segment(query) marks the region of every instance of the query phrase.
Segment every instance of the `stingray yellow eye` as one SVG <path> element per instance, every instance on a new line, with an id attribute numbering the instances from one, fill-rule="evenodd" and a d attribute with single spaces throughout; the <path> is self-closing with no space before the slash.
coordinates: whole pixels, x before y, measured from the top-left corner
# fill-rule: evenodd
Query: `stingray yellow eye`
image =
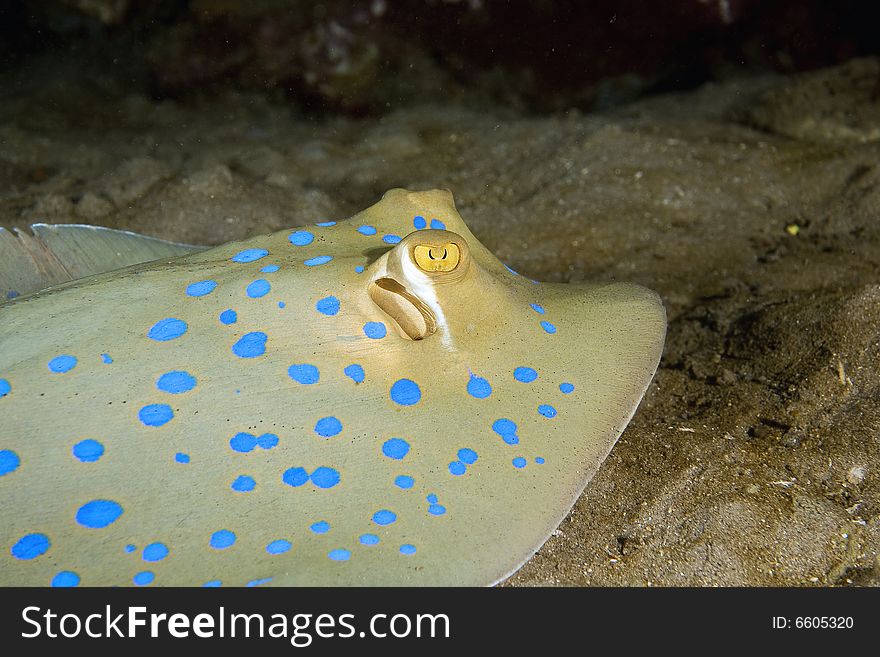
<path id="1" fill-rule="evenodd" d="M 413 257 L 416 263 L 423 271 L 430 272 L 449 272 L 454 270 L 458 265 L 461 259 L 461 252 L 459 246 L 451 242 L 439 246 L 423 245 L 425 244 L 416 245 L 413 250 Z"/>

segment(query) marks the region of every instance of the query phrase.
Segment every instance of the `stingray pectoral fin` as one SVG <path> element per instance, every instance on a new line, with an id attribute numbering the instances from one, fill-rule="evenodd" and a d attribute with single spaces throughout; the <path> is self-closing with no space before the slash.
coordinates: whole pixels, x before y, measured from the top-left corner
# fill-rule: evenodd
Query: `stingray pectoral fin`
<path id="1" fill-rule="evenodd" d="M 374 303 L 394 321 L 406 336 L 413 340 L 421 340 L 433 334 L 436 330 L 436 319 L 430 308 L 416 296 L 392 278 L 384 277 L 376 280 L 369 286 L 369 294 Z"/>

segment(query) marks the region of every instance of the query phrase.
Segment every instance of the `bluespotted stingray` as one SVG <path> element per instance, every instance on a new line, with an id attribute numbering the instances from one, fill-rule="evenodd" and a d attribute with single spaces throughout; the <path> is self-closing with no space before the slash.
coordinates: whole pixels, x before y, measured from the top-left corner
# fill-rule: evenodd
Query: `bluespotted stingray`
<path id="1" fill-rule="evenodd" d="M 0 230 L 0 248 L 26 288 L 35 269 L 52 282 L 93 274 L 9 299 L 0 311 L 0 585 L 490 585 L 510 575 L 538 549 L 566 515 L 631 418 L 657 367 L 665 336 L 665 312 L 656 294 L 634 284 L 538 284 L 501 264 L 467 229 L 447 191 L 390 191 L 375 205 L 345 221 L 330 221 L 203 250 L 82 227 L 18 237 Z M 102 250 L 133 260 L 158 258 L 100 274 Z M 92 260 L 68 261 L 92 248 Z M 59 265 L 47 273 L 46 258 Z"/>

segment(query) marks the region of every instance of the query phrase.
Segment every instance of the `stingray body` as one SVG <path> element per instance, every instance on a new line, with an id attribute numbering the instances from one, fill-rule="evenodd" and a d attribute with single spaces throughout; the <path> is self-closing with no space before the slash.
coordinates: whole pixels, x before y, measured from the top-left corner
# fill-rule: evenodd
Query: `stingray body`
<path id="1" fill-rule="evenodd" d="M 665 331 L 665 313 L 655 293 L 629 284 L 561 285 L 535 283 L 505 267 L 466 229 L 447 192 L 390 191 L 375 205 L 346 221 L 327 222 L 87 277 L 0 305 L 0 585 L 247 585 L 486 585 L 504 579 L 533 554 L 563 518 L 627 424 L 657 367 Z"/>

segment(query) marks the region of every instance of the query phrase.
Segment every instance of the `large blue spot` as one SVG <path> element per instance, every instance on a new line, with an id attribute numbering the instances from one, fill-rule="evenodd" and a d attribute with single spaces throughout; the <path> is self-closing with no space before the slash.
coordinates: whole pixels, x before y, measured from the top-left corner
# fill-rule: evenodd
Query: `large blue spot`
<path id="1" fill-rule="evenodd" d="M 265 266 L 260 269 L 261 272 L 266 273 L 272 273 L 277 272 L 280 268 L 278 265 L 274 264 L 270 264 Z"/>
<path id="2" fill-rule="evenodd" d="M 414 217 L 413 224 L 416 229 L 421 230 L 427 227 L 427 222 L 423 216 L 418 215 Z"/>
<path id="3" fill-rule="evenodd" d="M 156 323 L 148 331 L 147 336 L 152 339 L 158 341 L 168 341 L 177 338 L 186 333 L 188 327 L 184 321 L 174 318 L 165 318 Z"/>
<path id="4" fill-rule="evenodd" d="M 391 245 L 399 243 L 402 239 L 401 237 L 392 234 L 388 234 L 383 237 L 383 242 Z"/>
<path id="5" fill-rule="evenodd" d="M 288 375 L 295 381 L 302 384 L 316 384 L 319 380 L 319 372 L 318 368 L 310 364 L 293 364 L 288 369 Z"/>
<path id="6" fill-rule="evenodd" d="M 298 246 L 305 246 L 313 242 L 314 236 L 311 232 L 302 230 L 292 233 L 288 238 L 291 244 Z"/>
<path id="7" fill-rule="evenodd" d="M 406 475 L 400 475 L 396 477 L 394 482 L 396 486 L 404 490 L 413 488 L 414 481 L 413 477 Z"/>
<path id="8" fill-rule="evenodd" d="M 210 280 L 204 280 L 188 285 L 186 289 L 186 294 L 193 297 L 201 297 L 210 294 L 217 286 L 216 281 Z"/>
<path id="9" fill-rule="evenodd" d="M 228 309 L 220 313 L 219 319 L 222 324 L 227 325 L 236 323 L 237 319 L 237 315 L 236 310 Z"/>
<path id="10" fill-rule="evenodd" d="M 141 408 L 138 415 L 140 420 L 144 425 L 157 427 L 165 424 L 171 420 L 174 415 L 170 406 L 166 404 L 151 404 Z"/>
<path id="11" fill-rule="evenodd" d="M 575 388 L 573 384 L 565 382 L 559 385 L 559 390 L 565 394 L 569 394 L 573 392 Z"/>
<path id="12" fill-rule="evenodd" d="M 517 367 L 514 371 L 514 378 L 518 381 L 525 383 L 529 383 L 538 378 L 538 374 L 534 369 L 527 367 Z"/>
<path id="13" fill-rule="evenodd" d="M 457 455 L 459 460 L 468 465 L 473 464 L 478 458 L 478 454 L 473 449 L 467 448 L 463 448 L 458 451 Z"/>
<path id="14" fill-rule="evenodd" d="M 20 466 L 20 460 L 17 454 L 13 451 L 3 449 L 5 450 L 0 450 L 0 477 L 14 471 Z"/>
<path id="15" fill-rule="evenodd" d="M 368 225 L 361 225 L 356 231 L 363 235 L 370 236 L 377 234 L 377 229 L 375 227 Z"/>
<path id="16" fill-rule="evenodd" d="M 270 554 L 281 554 L 286 552 L 290 550 L 293 544 L 289 541 L 284 539 L 278 539 L 269 543 L 266 547 L 266 551 Z"/>
<path id="17" fill-rule="evenodd" d="M 293 467 L 295 468 L 290 468 L 283 473 L 282 479 L 285 484 L 294 487 L 298 487 L 303 485 L 309 481 L 309 476 L 306 470 L 301 467 Z"/>
<path id="18" fill-rule="evenodd" d="M 36 533 L 25 535 L 14 544 L 11 549 L 12 556 L 20 560 L 30 560 L 40 556 L 46 552 L 50 546 L 49 538 L 45 534 Z"/>
<path id="19" fill-rule="evenodd" d="M 365 266 L 359 265 L 355 267 L 355 272 L 359 274 L 364 272 L 365 268 L 363 267 Z"/>
<path id="20" fill-rule="evenodd" d="M 344 368 L 344 374 L 350 378 L 356 383 L 362 383 L 365 379 L 365 374 L 364 370 L 362 366 L 358 364 L 353 364 Z"/>
<path id="21" fill-rule="evenodd" d="M 364 334 L 369 338 L 374 339 L 380 339 L 385 337 L 387 333 L 387 330 L 384 324 L 380 322 L 368 322 L 364 324 L 363 329 Z"/>
<path id="22" fill-rule="evenodd" d="M 51 581 L 51 587 L 76 587 L 80 582 L 80 578 L 78 574 L 72 571 L 61 571 L 55 575 Z"/>
<path id="23" fill-rule="evenodd" d="M 430 225 L 431 229 L 441 230 L 445 230 L 446 226 L 443 222 L 437 219 L 432 219 Z"/>
<path id="24" fill-rule="evenodd" d="M 554 334 L 557 330 L 555 326 L 551 323 L 547 321 L 542 321 L 541 324 L 542 328 L 549 334 Z"/>
<path id="25" fill-rule="evenodd" d="M 379 543 L 380 541 L 379 537 L 373 534 L 364 534 L 359 537 L 359 541 L 361 544 L 371 546 Z"/>
<path id="26" fill-rule="evenodd" d="M 419 386 L 411 380 L 407 379 L 400 379 L 392 385 L 390 392 L 391 399 L 398 404 L 407 406 L 416 404 L 421 400 L 421 392 Z"/>
<path id="27" fill-rule="evenodd" d="M 114 361 L 110 355 L 106 353 L 102 353 L 101 356 L 102 362 L 105 364 L 110 364 Z"/>
<path id="28" fill-rule="evenodd" d="M 210 540 L 210 546 L 215 549 L 225 549 L 233 545 L 236 540 L 236 535 L 230 530 L 223 529 L 213 533 Z"/>
<path id="29" fill-rule="evenodd" d="M 255 447 L 257 443 L 257 439 L 254 435 L 244 432 L 238 432 L 230 441 L 230 447 L 235 451 L 245 453 L 252 451 Z"/>
<path id="30" fill-rule="evenodd" d="M 115 501 L 98 499 L 91 501 L 80 507 L 75 516 L 76 522 L 85 527 L 92 528 L 103 528 L 115 522 L 123 513 L 123 507 Z"/>
<path id="31" fill-rule="evenodd" d="M 501 436 L 515 434 L 517 429 L 517 425 L 509 419 L 503 418 L 495 421 L 492 426 L 493 431 L 494 431 Z"/>
<path id="32" fill-rule="evenodd" d="M 316 309 L 321 313 L 330 316 L 336 315 L 339 311 L 340 307 L 340 300 L 334 296 L 329 296 L 319 300 L 316 304 Z"/>
<path id="33" fill-rule="evenodd" d="M 314 430 L 317 434 L 323 437 L 330 437 L 338 435 L 342 430 L 342 423 L 336 418 L 331 416 L 329 417 L 321 418 L 316 424 Z"/>
<path id="34" fill-rule="evenodd" d="M 467 392 L 472 396 L 479 399 L 490 397 L 492 390 L 491 386 L 487 380 L 478 376 L 471 374 L 470 379 L 467 385 Z"/>
<path id="35" fill-rule="evenodd" d="M 399 550 L 401 554 L 406 555 L 410 555 L 415 554 L 417 550 L 415 546 L 411 544 L 405 544 L 400 546 Z"/>
<path id="36" fill-rule="evenodd" d="M 336 470 L 332 468 L 322 466 L 315 469 L 311 475 L 311 480 L 314 485 L 323 489 L 331 488 L 337 485 L 340 480 L 340 473 Z"/>
<path id="37" fill-rule="evenodd" d="M 557 411 L 552 405 L 543 404 L 538 407 L 538 412 L 543 416 L 549 418 L 553 418 L 557 415 Z"/>
<path id="38" fill-rule="evenodd" d="M 7 379 L 0 379 L 0 398 L 6 396 L 11 390 L 11 386 Z"/>
<path id="39" fill-rule="evenodd" d="M 395 522 L 397 518 L 396 514 L 392 511 L 385 509 L 373 513 L 372 520 L 377 524 L 383 526 L 389 525 Z"/>
<path id="40" fill-rule="evenodd" d="M 246 291 L 247 296 L 254 298 L 259 298 L 265 296 L 270 291 L 271 287 L 270 283 L 264 279 L 259 279 L 252 282 L 247 286 Z"/>
<path id="41" fill-rule="evenodd" d="M 264 354 L 266 345 L 267 335 L 262 332 L 252 332 L 244 335 L 233 345 L 232 350 L 235 355 L 241 358 L 251 358 L 258 357 Z"/>
<path id="42" fill-rule="evenodd" d="M 235 479 L 231 485 L 232 489 L 238 492 L 249 492 L 255 489 L 256 483 L 254 479 L 247 475 L 240 475 Z"/>
<path id="43" fill-rule="evenodd" d="M 328 557 L 332 560 L 337 561 L 348 561 L 351 556 L 351 551 L 341 548 L 336 549 L 332 550 L 328 553 Z"/>
<path id="44" fill-rule="evenodd" d="M 80 461 L 89 463 L 98 461 L 104 453 L 104 446 L 98 441 L 90 439 L 86 439 L 75 444 L 72 449 L 73 456 Z"/>
<path id="45" fill-rule="evenodd" d="M 450 473 L 456 476 L 460 476 L 465 474 L 467 468 L 465 464 L 460 461 L 454 461 L 449 464 L 448 468 Z"/>
<path id="46" fill-rule="evenodd" d="M 324 256 L 319 256 L 305 260 L 304 263 L 307 266 L 317 266 L 325 264 L 331 261 L 334 257 L 327 255 L 322 255 Z"/>
<path id="47" fill-rule="evenodd" d="M 512 460 L 513 467 L 520 469 L 525 467 L 527 463 L 525 458 L 521 457 L 517 457 Z"/>
<path id="48" fill-rule="evenodd" d="M 410 450 L 410 445 L 405 440 L 398 438 L 392 438 L 386 441 L 385 441 L 382 447 L 382 451 L 385 456 L 392 459 L 399 460 L 404 458 Z"/>
<path id="49" fill-rule="evenodd" d="M 190 463 L 190 458 L 189 454 L 179 452 L 175 454 L 175 462 L 182 464 L 186 464 Z"/>
<path id="50" fill-rule="evenodd" d="M 273 448 L 278 444 L 279 440 L 278 436 L 274 434 L 270 433 L 265 433 L 256 438 L 256 444 L 262 449 L 267 450 Z"/>
<path id="51" fill-rule="evenodd" d="M 262 258 L 269 254 L 268 250 L 255 248 L 251 248 L 242 251 L 233 256 L 230 260 L 239 263 L 248 263 Z"/>
<path id="52" fill-rule="evenodd" d="M 428 511 L 431 515 L 438 516 L 446 514 L 446 508 L 439 504 L 435 503 L 431 503 L 429 507 Z"/>
<path id="53" fill-rule="evenodd" d="M 148 545 L 144 548 L 142 555 L 142 559 L 147 562 L 155 562 L 160 561 L 167 557 L 169 553 L 169 548 L 164 544 L 160 542 L 156 542 Z"/>
<path id="54" fill-rule="evenodd" d="M 193 389 L 196 385 L 196 378 L 184 371 L 170 371 L 160 376 L 155 386 L 162 391 L 173 394 L 178 394 L 187 392 Z"/>
<path id="55" fill-rule="evenodd" d="M 545 313 L 545 309 L 541 306 L 540 305 L 535 303 L 531 303 L 530 306 L 534 311 L 540 314 L 544 314 Z"/>
<path id="56" fill-rule="evenodd" d="M 77 363 L 76 357 L 69 355 L 59 355 L 49 361 L 48 366 L 49 370 L 56 373 L 66 373 L 75 367 Z"/>
<path id="57" fill-rule="evenodd" d="M 328 533 L 331 527 L 329 523 L 323 520 L 311 524 L 310 529 L 314 534 L 323 534 Z"/>
<path id="58" fill-rule="evenodd" d="M 155 574 L 150 571 L 143 571 L 136 574 L 133 578 L 133 583 L 139 586 L 143 586 L 151 584 L 155 578 Z"/>

